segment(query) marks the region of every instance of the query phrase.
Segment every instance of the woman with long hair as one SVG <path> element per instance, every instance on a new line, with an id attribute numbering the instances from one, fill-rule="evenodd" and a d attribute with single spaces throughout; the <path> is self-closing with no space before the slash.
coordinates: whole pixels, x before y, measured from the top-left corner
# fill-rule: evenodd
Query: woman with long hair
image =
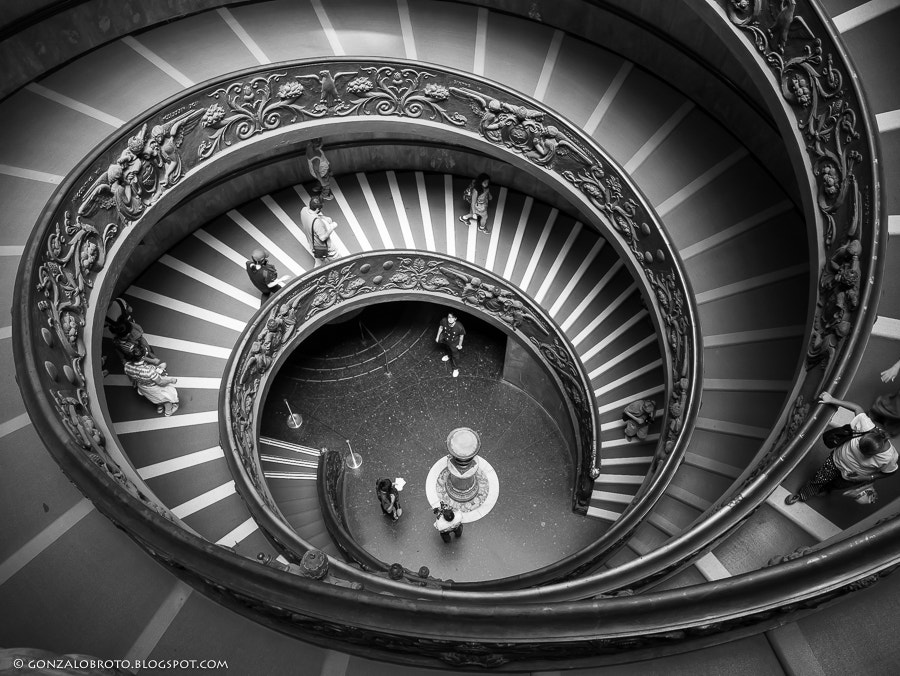
<path id="1" fill-rule="evenodd" d="M 492 197 L 490 190 L 490 176 L 485 173 L 480 173 L 467 188 L 464 194 L 465 199 L 470 203 L 470 209 L 468 214 L 459 217 L 459 221 L 469 226 L 474 221 L 480 231 L 487 233 L 487 212 L 488 204 Z"/>

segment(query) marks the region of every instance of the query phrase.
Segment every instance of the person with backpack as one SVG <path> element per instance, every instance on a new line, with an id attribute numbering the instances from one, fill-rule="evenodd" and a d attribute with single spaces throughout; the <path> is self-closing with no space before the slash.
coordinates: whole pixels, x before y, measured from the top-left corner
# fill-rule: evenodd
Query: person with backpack
<path id="1" fill-rule="evenodd" d="M 337 257 L 337 252 L 331 239 L 331 235 L 338 226 L 332 219 L 322 214 L 323 201 L 321 197 L 315 196 L 310 199 L 308 206 L 303 207 L 300 214 L 301 224 L 304 232 L 309 238 L 313 255 L 315 260 L 314 267 L 318 267 L 329 262 Z"/>
<path id="2" fill-rule="evenodd" d="M 877 496 L 871 484 L 876 480 L 894 473 L 898 468 L 898 453 L 891 443 L 887 433 L 877 427 L 859 404 L 834 398 L 829 392 L 823 392 L 819 400 L 823 403 L 846 407 L 856 414 L 848 425 L 827 431 L 823 437 L 825 445 L 833 449 L 826 460 L 813 476 L 795 493 L 788 495 L 784 502 L 789 505 L 807 501 L 813 497 L 836 490 L 842 490 L 850 497 L 863 504 L 873 503 Z"/>

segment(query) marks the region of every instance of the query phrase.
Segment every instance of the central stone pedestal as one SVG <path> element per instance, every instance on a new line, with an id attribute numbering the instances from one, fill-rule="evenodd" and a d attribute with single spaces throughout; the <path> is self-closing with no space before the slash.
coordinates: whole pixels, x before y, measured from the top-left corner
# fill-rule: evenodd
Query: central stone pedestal
<path id="1" fill-rule="evenodd" d="M 476 457 L 480 448 L 480 437 L 473 429 L 462 427 L 453 430 L 448 436 L 446 442 L 448 454 L 433 465 L 426 480 L 426 496 L 433 507 L 443 501 L 462 513 L 462 519 L 464 523 L 475 521 L 483 517 L 493 508 L 499 496 L 499 481 L 493 467 L 484 458 Z"/>

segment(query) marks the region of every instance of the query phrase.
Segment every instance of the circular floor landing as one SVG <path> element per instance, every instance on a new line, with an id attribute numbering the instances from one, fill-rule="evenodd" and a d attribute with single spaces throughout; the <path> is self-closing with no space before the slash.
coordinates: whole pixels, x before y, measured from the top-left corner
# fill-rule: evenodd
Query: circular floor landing
<path id="1" fill-rule="evenodd" d="M 605 522 L 571 513 L 573 465 L 555 421 L 529 395 L 501 380 L 506 336 L 474 318 L 461 314 L 467 333 L 460 378 L 453 378 L 433 339 L 441 309 L 424 304 L 421 312 L 409 313 L 398 308 L 392 322 L 390 306 L 378 306 L 377 315 L 362 318 L 378 337 L 381 324 L 392 336 L 404 336 L 405 346 L 395 345 L 390 377 L 379 371 L 336 382 L 312 382 L 289 377 L 290 370 L 279 374 L 269 396 L 263 434 L 303 445 L 346 449 L 341 438 L 347 437 L 364 460 L 360 470 L 347 470 L 345 506 L 350 530 L 360 544 L 385 563 L 399 562 L 412 571 L 426 565 L 435 577 L 464 581 L 494 579 L 530 571 L 554 562 L 594 541 L 607 527 Z M 463 425 L 477 430 L 483 443 L 479 452 L 495 469 L 502 489 L 496 505 L 484 518 L 465 526 L 462 538 L 445 545 L 433 527 L 434 516 L 426 491 L 426 478 L 435 462 L 446 455 L 446 434 Z M 375 497 L 375 482 L 382 477 L 403 477 L 407 483 L 400 496 L 404 515 L 395 523 L 383 516 Z M 285 396 L 311 421 L 300 430 L 288 430 L 277 404 Z M 359 331 L 340 331 L 346 341 L 359 341 Z M 334 336 L 326 349 L 346 352 Z M 306 351 L 302 359 L 313 357 Z"/>

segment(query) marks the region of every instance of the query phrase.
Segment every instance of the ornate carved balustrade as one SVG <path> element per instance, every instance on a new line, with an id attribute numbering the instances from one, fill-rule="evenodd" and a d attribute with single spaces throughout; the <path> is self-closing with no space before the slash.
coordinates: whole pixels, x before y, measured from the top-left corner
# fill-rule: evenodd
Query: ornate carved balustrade
<path id="1" fill-rule="evenodd" d="M 462 74 L 408 64 L 343 60 L 289 64 L 247 72 L 193 89 L 152 111 L 96 151 L 59 189 L 32 238 L 19 281 L 23 302 L 16 315 L 22 338 L 16 342 L 29 377 L 21 380 L 44 401 L 43 413 L 68 431 L 63 435 L 47 434 L 45 441 L 56 449 L 64 438 L 84 449 L 77 460 L 88 459 L 156 511 L 167 513 L 129 466 L 104 418 L 97 366 L 103 311 L 111 297 L 115 278 L 142 237 L 182 198 L 215 179 L 218 172 L 239 166 L 243 157 L 332 128 L 328 125 L 352 124 L 354 129 L 409 128 L 446 140 L 477 147 L 538 176 L 564 194 L 616 246 L 639 283 L 661 336 L 667 371 L 667 406 L 659 448 L 645 491 L 658 496 L 682 456 L 698 403 L 694 395 L 699 372 L 695 314 L 677 257 L 648 206 L 624 174 L 586 136 L 535 103 L 494 84 Z M 590 491 L 590 475 L 598 469 L 596 444 L 583 441 L 576 508 L 584 511 Z M 636 526 L 635 514 L 626 512 L 621 523 Z"/>
<path id="2" fill-rule="evenodd" d="M 590 380 L 572 345 L 543 309 L 521 291 L 490 272 L 457 258 L 419 251 L 380 251 L 348 257 L 290 282 L 248 323 L 232 354 L 223 381 L 222 415 L 220 422 L 222 444 L 236 480 L 236 488 L 250 506 L 256 520 L 286 552 L 299 559 L 309 546 L 289 532 L 290 527 L 279 511 L 262 477 L 257 447 L 259 420 L 271 379 L 294 347 L 308 337 L 317 327 L 360 306 L 396 300 L 423 300 L 459 307 L 495 325 L 529 350 L 551 379 L 567 409 L 576 447 L 572 449 L 575 475 L 573 502 L 579 504 L 593 462 L 600 432 Z M 371 556 L 360 562 L 371 568 Z"/>

